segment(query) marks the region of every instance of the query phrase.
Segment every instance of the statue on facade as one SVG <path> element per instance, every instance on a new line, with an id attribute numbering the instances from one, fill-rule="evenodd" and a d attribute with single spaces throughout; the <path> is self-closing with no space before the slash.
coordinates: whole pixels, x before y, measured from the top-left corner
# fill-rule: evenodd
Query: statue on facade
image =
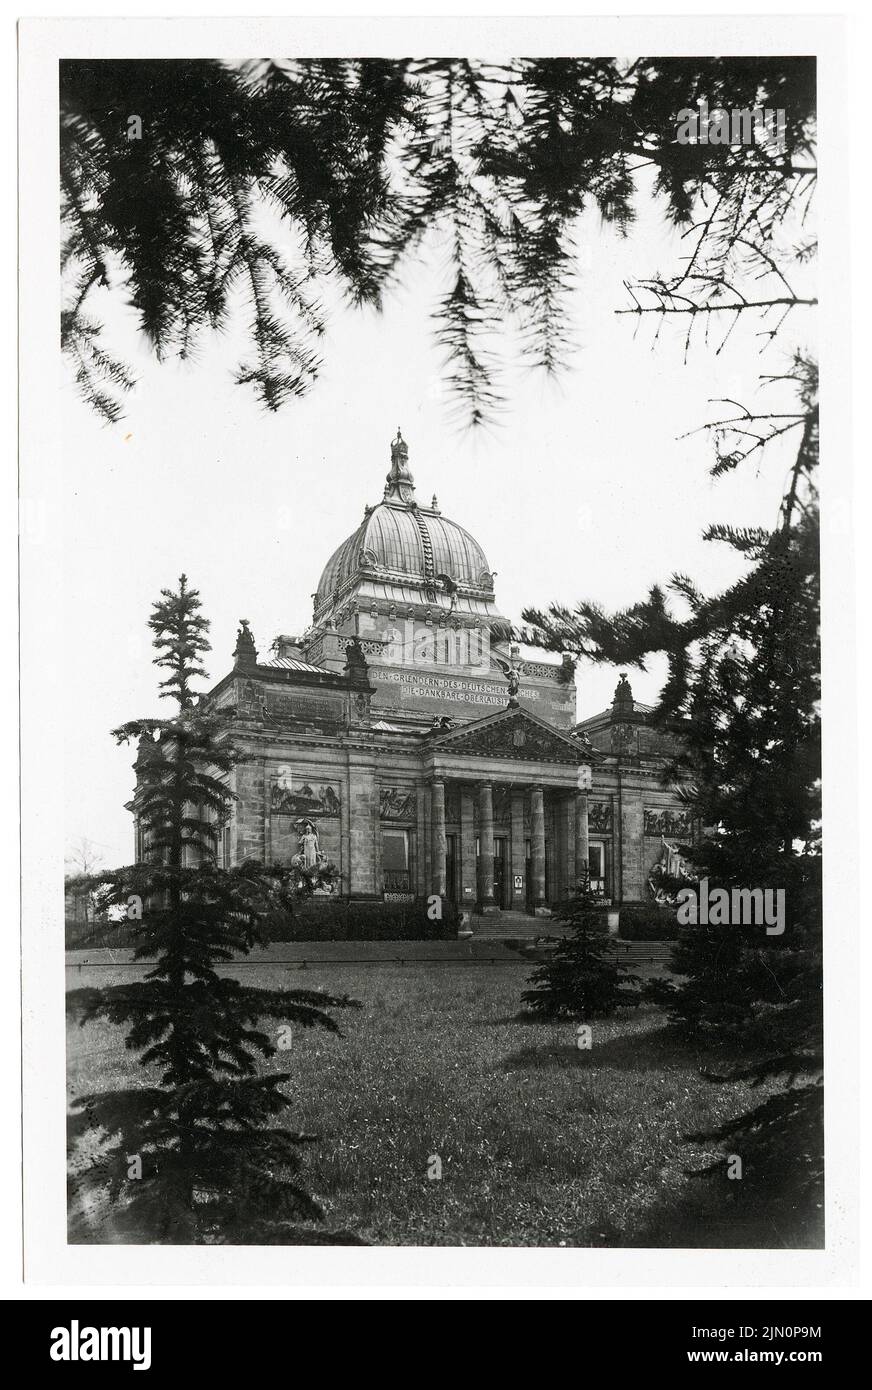
<path id="1" fill-rule="evenodd" d="M 595 751 L 588 735 L 582 728 L 576 727 L 569 732 L 569 737 L 580 744 L 586 750 Z"/>
<path id="2" fill-rule="evenodd" d="M 496 661 L 507 677 L 508 708 L 518 708 L 521 672 L 517 662 L 517 657 L 513 649 L 510 662 L 507 662 L 496 656 Z"/>
<path id="3" fill-rule="evenodd" d="M 319 860 L 319 843 L 317 834 L 312 821 L 306 821 L 303 825 L 299 840 L 299 851 L 303 870 L 310 870 L 315 868 Z"/>
<path id="4" fill-rule="evenodd" d="M 328 858 L 325 852 L 321 850 L 317 831 L 313 822 L 307 819 L 296 823 L 298 836 L 298 852 L 291 858 L 291 865 L 296 872 L 297 880 L 297 889 L 318 896 L 330 895 L 338 891 L 339 875 L 335 865 Z"/>
<path id="5" fill-rule="evenodd" d="M 345 674 L 353 677 L 366 679 L 368 668 L 365 655 L 359 638 L 356 634 L 351 637 L 346 647 L 346 653 Z"/>
<path id="6" fill-rule="evenodd" d="M 257 652 L 253 636 L 247 619 L 241 618 L 237 634 L 236 645 L 234 651 L 234 663 L 236 667 L 250 668 L 257 665 Z"/>
<path id="7" fill-rule="evenodd" d="M 435 575 L 436 582 L 441 584 L 442 588 L 449 598 L 449 613 L 453 613 L 457 606 L 457 598 L 459 590 L 458 584 L 450 575 L 441 572 Z"/>
<path id="8" fill-rule="evenodd" d="M 626 672 L 620 672 L 619 680 L 614 693 L 614 702 L 620 703 L 633 702 L 633 696 L 632 689 L 628 680 Z"/>
<path id="9" fill-rule="evenodd" d="M 659 905 L 673 904 L 682 885 L 694 880 L 694 873 L 682 854 L 677 843 L 669 842 L 661 835 L 661 856 L 651 869 L 647 882 L 650 893 Z"/>

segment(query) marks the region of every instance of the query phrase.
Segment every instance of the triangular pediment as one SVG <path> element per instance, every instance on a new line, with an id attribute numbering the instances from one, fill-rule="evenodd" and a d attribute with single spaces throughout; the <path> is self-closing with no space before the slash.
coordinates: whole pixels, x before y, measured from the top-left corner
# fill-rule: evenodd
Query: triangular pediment
<path id="1" fill-rule="evenodd" d="M 591 747 L 557 729 L 520 708 L 504 710 L 456 729 L 434 732 L 428 738 L 429 745 L 442 751 L 476 757 L 559 763 L 569 765 L 588 764 L 601 758 Z"/>

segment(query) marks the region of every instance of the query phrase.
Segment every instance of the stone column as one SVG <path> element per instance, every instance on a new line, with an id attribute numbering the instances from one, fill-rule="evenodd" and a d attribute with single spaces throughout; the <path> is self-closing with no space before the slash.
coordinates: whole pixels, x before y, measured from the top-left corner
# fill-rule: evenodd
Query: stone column
<path id="1" fill-rule="evenodd" d="M 589 858 L 588 801 L 587 792 L 577 792 L 576 797 L 576 833 L 575 837 L 576 851 L 576 874 L 579 881 L 588 866 Z"/>
<path id="2" fill-rule="evenodd" d="M 571 896 L 575 889 L 577 879 L 576 866 L 576 800 L 574 792 L 562 797 L 561 814 L 563 827 L 562 840 L 565 847 L 565 891 L 567 896 Z"/>
<path id="3" fill-rule="evenodd" d="M 621 855 L 620 900 L 625 902 L 644 900 L 646 893 L 646 875 L 644 861 L 644 826 L 643 793 L 640 787 L 627 786 L 625 782 L 622 788 L 620 837 Z"/>
<path id="4" fill-rule="evenodd" d="M 542 786 L 531 788 L 531 854 L 532 904 L 534 909 L 545 907 L 545 843 L 544 798 Z"/>
<path id="5" fill-rule="evenodd" d="M 494 837 L 492 784 L 483 782 L 478 788 L 479 836 L 478 877 L 477 885 L 478 895 L 478 909 L 481 913 L 494 914 L 500 912 L 493 895 L 494 859 Z"/>
<path id="6" fill-rule="evenodd" d="M 445 823 L 445 786 L 442 780 L 435 779 L 431 784 L 431 893 L 445 897 L 447 887 L 446 870 L 446 855 L 447 847 Z"/>

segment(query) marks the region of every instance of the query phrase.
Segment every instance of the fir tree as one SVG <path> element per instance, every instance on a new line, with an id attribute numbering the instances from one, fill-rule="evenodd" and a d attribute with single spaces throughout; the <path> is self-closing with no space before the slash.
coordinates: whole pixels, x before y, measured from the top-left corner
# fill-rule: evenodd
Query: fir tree
<path id="1" fill-rule="evenodd" d="M 584 883 L 575 895 L 558 906 L 555 916 L 571 927 L 571 934 L 553 939 L 553 949 L 547 960 L 538 966 L 530 978 L 531 988 L 522 994 L 522 1001 L 534 1014 L 547 1019 L 571 1018 L 583 1020 L 610 1016 L 620 1007 L 637 1007 L 640 997 L 638 991 L 630 987 L 639 979 L 617 961 L 613 945 L 603 924 L 602 909 L 597 907 L 597 899 Z"/>
<path id="2" fill-rule="evenodd" d="M 720 613 L 699 644 L 696 667 L 685 696 L 686 722 L 682 750 L 667 772 L 684 780 L 687 800 L 705 828 L 690 851 L 709 891 L 750 887 L 783 893 L 784 915 L 781 935 L 767 935 L 762 925 L 694 925 L 681 932 L 671 967 L 681 981 L 669 1001 L 671 1019 L 683 1032 L 748 1038 L 748 1027 L 758 1015 L 774 1028 L 777 1010 L 790 1007 L 795 988 L 802 986 L 819 1002 L 821 907 L 818 532 L 816 501 L 810 492 L 796 521 L 772 534 L 741 538 L 741 549 L 751 562 L 750 574 L 722 599 Z M 707 605 L 694 594 L 691 605 L 700 614 Z"/>
<path id="3" fill-rule="evenodd" d="M 554 373 L 568 361 L 570 311 L 567 293 L 580 282 L 576 248 L 579 219 L 590 209 L 623 235 L 631 228 L 640 196 L 652 197 L 684 234 L 689 257 L 677 276 L 646 279 L 631 290 L 627 313 L 683 313 L 689 339 L 696 325 L 722 324 L 726 335 L 739 315 L 780 317 L 813 300 L 785 278 L 781 230 L 804 211 L 814 188 L 814 62 L 806 57 L 757 58 L 557 58 L 490 62 L 465 59 L 303 59 L 228 63 L 206 60 L 63 61 L 60 66 L 60 141 L 66 287 L 61 336 L 82 395 L 106 420 L 118 419 L 133 374 L 106 349 L 97 310 L 100 290 L 122 290 L 140 329 L 159 357 L 194 354 L 199 333 L 224 328 L 235 296 L 247 304 L 250 347 L 235 374 L 271 410 L 311 389 L 320 369 L 326 321 L 323 300 L 338 287 L 355 303 L 378 307 L 420 256 L 437 243 L 447 271 L 433 311 L 451 399 L 469 423 L 489 419 L 506 399 L 502 344 L 512 344 L 526 364 Z M 681 144 L 677 139 L 678 113 L 704 99 L 712 107 L 785 109 L 784 144 Z"/>
<path id="4" fill-rule="evenodd" d="M 671 962 L 677 980 L 652 982 L 645 995 L 667 1007 L 672 1026 L 684 1036 L 738 1048 L 743 1061 L 711 1076 L 780 1088 L 737 1120 L 700 1140 L 730 1144 L 799 1240 L 820 1236 L 823 1173 L 822 1036 L 821 765 L 819 611 L 819 523 L 815 477 L 818 459 L 817 375 L 813 362 L 797 354 L 790 375 L 797 388 L 796 410 L 775 416 L 744 413 L 716 423 L 717 453 L 713 473 L 728 473 L 783 434 L 793 432 L 798 440 L 775 530 L 710 526 L 707 538 L 729 546 L 746 560 L 746 572 L 724 592 L 706 598 L 686 576 L 674 576 L 669 589 L 685 612 L 671 611 L 659 586 L 631 609 L 610 616 L 594 603 L 524 613 L 539 644 L 604 661 L 642 666 L 650 652 L 665 654 L 669 672 L 654 717 L 656 723 L 683 721 L 682 750 L 667 770 L 666 781 L 680 778 L 686 801 L 702 832 L 688 851 L 710 889 L 760 889 L 784 893 L 784 934 L 768 936 L 762 925 L 686 925 Z"/>
<path id="5" fill-rule="evenodd" d="M 300 990 L 273 991 L 247 986 L 219 970 L 248 951 L 292 908 L 291 870 L 247 862 L 230 869 L 217 865 L 218 834 L 232 798 L 226 779 L 240 758 L 228 736 L 228 710 L 214 710 L 192 693 L 192 683 L 205 675 L 201 659 L 209 647 L 199 597 L 182 575 L 177 592 L 164 590 L 150 617 L 156 664 L 167 672 L 159 692 L 179 706 L 174 717 L 133 720 L 113 732 L 119 743 L 139 740 L 137 811 L 147 844 L 143 862 L 99 875 L 99 894 L 104 907 L 125 908 L 135 940 L 134 959 L 153 962 L 142 980 L 74 991 L 69 1002 L 83 1024 L 98 1019 L 126 1029 L 126 1043 L 146 1072 L 142 1085 L 79 1096 L 70 1123 L 76 1204 L 83 1208 L 100 1196 L 112 1199 L 115 1238 L 165 1243 L 306 1241 L 316 1239 L 295 1224 L 320 1218 L 321 1211 L 300 1180 L 300 1148 L 318 1137 L 286 1128 L 288 1072 L 258 1073 L 258 1060 L 272 1058 L 277 1049 L 263 1020 L 285 1027 L 339 1029 L 329 1010 L 352 1004 L 347 998 Z M 83 1235 L 87 1227 L 73 1222 L 73 1234 Z"/>

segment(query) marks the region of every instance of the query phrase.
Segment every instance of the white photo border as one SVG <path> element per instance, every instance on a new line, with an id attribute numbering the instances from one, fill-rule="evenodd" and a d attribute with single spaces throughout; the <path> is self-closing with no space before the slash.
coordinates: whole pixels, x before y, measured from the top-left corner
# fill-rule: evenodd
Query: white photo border
<path id="1" fill-rule="evenodd" d="M 846 217 L 850 128 L 846 112 L 845 27 L 839 20 L 794 15 L 750 17 L 533 18 L 143 19 L 23 20 L 20 25 L 20 446 L 22 512 L 38 511 L 41 525 L 21 535 L 21 734 L 24 1245 L 27 1285 L 107 1288 L 116 1296 L 128 1286 L 150 1286 L 151 1296 L 170 1297 L 169 1286 L 210 1286 L 226 1298 L 228 1286 L 260 1286 L 264 1297 L 312 1296 L 316 1288 L 451 1286 L 448 1297 L 473 1289 L 587 1290 L 587 1297 L 675 1297 L 680 1288 L 721 1298 L 725 1288 L 739 1288 L 745 1297 L 768 1297 L 773 1288 L 837 1289 L 853 1286 L 858 1274 L 859 1184 L 859 862 L 854 557 L 850 535 L 827 519 L 853 515 L 850 418 L 849 264 Z M 64 671 L 51 654 L 62 650 L 58 596 L 64 583 L 64 519 L 61 511 L 59 414 L 46 399 L 46 379 L 61 371 L 58 335 L 59 285 L 57 66 L 59 58 L 248 57 L 271 53 L 401 56 L 411 52 L 499 56 L 628 53 L 816 54 L 818 61 L 820 144 L 822 439 L 823 688 L 825 869 L 826 1185 L 826 1250 L 685 1250 L 87 1246 L 66 1244 L 66 1063 L 64 1026 L 63 829 L 58 811 L 63 745 L 56 713 L 64 699 Z"/>

